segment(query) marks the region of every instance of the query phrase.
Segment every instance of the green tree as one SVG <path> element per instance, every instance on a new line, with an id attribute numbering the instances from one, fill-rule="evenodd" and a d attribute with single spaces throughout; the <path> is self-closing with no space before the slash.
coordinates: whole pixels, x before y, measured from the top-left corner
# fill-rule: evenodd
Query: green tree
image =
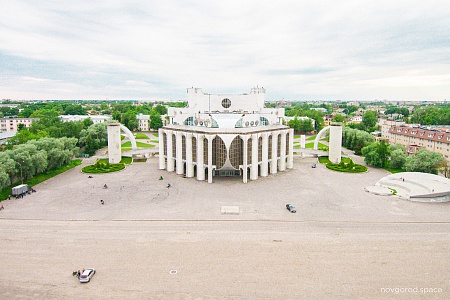
<path id="1" fill-rule="evenodd" d="M 150 125 L 149 127 L 154 130 L 158 130 L 158 129 L 163 127 L 163 122 L 160 116 L 158 115 L 150 115 Z"/>
<path id="2" fill-rule="evenodd" d="M 92 125 L 93 125 L 93 121 L 89 118 L 87 118 L 82 121 L 83 129 L 85 129 Z"/>
<path id="3" fill-rule="evenodd" d="M 346 122 L 346 118 L 340 114 L 336 114 L 333 120 L 335 122 L 339 122 L 344 123 Z"/>
<path id="4" fill-rule="evenodd" d="M 311 119 L 302 119 L 304 120 L 300 120 L 299 125 L 298 131 L 301 133 L 305 133 L 313 131 L 314 129 Z"/>
<path id="5" fill-rule="evenodd" d="M 4 171 L 3 171 L 0 166 L 0 189 L 2 189 L 11 184 L 11 180 L 9 175 Z"/>
<path id="6" fill-rule="evenodd" d="M 88 129 L 82 130 L 80 134 L 79 145 L 81 146 L 85 146 L 84 152 L 90 155 L 94 155 L 97 150 L 106 146 L 107 144 L 107 128 L 105 123 L 101 123 L 91 125 Z"/>
<path id="7" fill-rule="evenodd" d="M 293 128 L 295 132 L 298 132 L 299 130 L 300 125 L 300 121 L 296 115 L 293 119 L 288 122 L 288 126 L 291 128 Z"/>
<path id="8" fill-rule="evenodd" d="M 389 151 L 388 145 L 386 144 L 384 140 L 383 140 L 379 142 L 375 142 L 371 143 L 363 148 L 362 148 L 361 152 L 362 154 L 365 158 L 365 162 L 376 167 L 382 167 L 382 168 L 386 167 L 388 163 Z"/>
<path id="9" fill-rule="evenodd" d="M 373 111 L 366 111 L 363 116 L 362 121 L 362 123 L 367 129 L 372 128 L 376 125 L 377 121 L 377 114 Z"/>
<path id="10" fill-rule="evenodd" d="M 86 115 L 86 111 L 81 105 L 77 104 L 67 104 L 66 106 L 65 104 L 65 109 L 63 114 L 68 115 Z"/>
<path id="11" fill-rule="evenodd" d="M 390 168 L 395 169 L 403 169 L 406 161 L 406 156 L 407 158 L 405 151 L 401 149 L 394 149 L 396 150 L 391 150 L 390 167 Z"/>
<path id="12" fill-rule="evenodd" d="M 442 164 L 442 160 L 446 159 L 442 155 L 435 152 L 432 152 L 425 149 L 420 149 L 415 154 L 411 155 L 406 158 L 405 167 L 405 171 L 410 172 L 422 172 L 427 173 L 438 174 L 438 171 Z"/>
<path id="13" fill-rule="evenodd" d="M 21 144 L 16 146 L 11 150 L 6 151 L 10 156 L 16 163 L 17 175 L 19 175 L 21 180 L 25 180 L 32 177 L 36 174 L 41 172 L 45 170 L 47 166 L 47 153 L 43 150 L 38 151 L 36 145 L 26 144 Z"/>
<path id="14" fill-rule="evenodd" d="M 0 152 L 0 170 L 1 172 L 5 172 L 8 176 L 9 178 L 13 178 L 17 173 L 16 168 L 16 162 L 11 158 L 7 152 Z"/>
<path id="15" fill-rule="evenodd" d="M 165 115 L 167 114 L 167 110 L 166 106 L 159 104 L 155 106 L 153 110 L 158 114 L 161 115 Z"/>
<path id="16" fill-rule="evenodd" d="M 121 123 L 125 126 L 131 131 L 136 130 L 138 127 L 138 120 L 136 119 L 136 115 L 134 112 L 130 111 L 129 112 L 123 113 L 121 117 Z"/>

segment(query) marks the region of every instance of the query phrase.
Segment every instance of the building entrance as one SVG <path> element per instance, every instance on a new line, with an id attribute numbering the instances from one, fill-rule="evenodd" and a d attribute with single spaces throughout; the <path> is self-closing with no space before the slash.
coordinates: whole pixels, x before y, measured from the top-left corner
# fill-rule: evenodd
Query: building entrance
<path id="1" fill-rule="evenodd" d="M 214 170 L 214 171 L 213 175 L 215 176 L 230 177 L 241 176 L 241 170 Z"/>

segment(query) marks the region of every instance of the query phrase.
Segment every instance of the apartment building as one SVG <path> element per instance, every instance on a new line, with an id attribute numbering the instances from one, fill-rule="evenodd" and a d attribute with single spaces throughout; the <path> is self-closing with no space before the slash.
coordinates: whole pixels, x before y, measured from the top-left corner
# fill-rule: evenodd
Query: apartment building
<path id="1" fill-rule="evenodd" d="M 423 148 L 443 155 L 448 160 L 450 160 L 450 130 L 445 131 L 436 129 L 425 129 L 424 127 L 400 125 L 401 126 L 391 126 L 386 134 L 382 131 L 382 136 L 386 138 L 389 143 L 395 143 L 404 145 L 407 149 L 408 154 L 411 154 L 418 150 Z"/>
<path id="2" fill-rule="evenodd" d="M 137 115 L 136 118 L 138 121 L 138 130 L 141 131 L 149 131 L 150 119 L 150 115 L 145 115 L 140 113 L 140 114 Z"/>
<path id="3" fill-rule="evenodd" d="M 109 115 L 60 115 L 59 118 L 60 118 L 62 122 L 71 122 L 82 121 L 87 118 L 91 119 L 92 120 L 94 124 L 103 123 L 107 122 L 112 120 L 112 117 Z"/>
<path id="4" fill-rule="evenodd" d="M 18 130 L 19 124 L 23 124 L 26 128 L 30 127 L 33 121 L 36 121 L 40 119 L 38 118 L 24 118 L 8 117 L 4 117 L 0 119 L 0 132 L 17 132 Z"/>

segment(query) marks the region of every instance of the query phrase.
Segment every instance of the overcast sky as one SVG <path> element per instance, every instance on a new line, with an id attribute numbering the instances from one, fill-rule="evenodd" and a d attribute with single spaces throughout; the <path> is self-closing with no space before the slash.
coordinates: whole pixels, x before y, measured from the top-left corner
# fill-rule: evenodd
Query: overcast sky
<path id="1" fill-rule="evenodd" d="M 124 99 L 174 100 L 186 98 L 186 87 L 200 87 L 205 93 L 220 94 L 239 94 L 248 92 L 257 85 L 266 89 L 266 100 L 439 100 L 450 99 L 450 4 L 449 0 L 407 1 L 398 0 L 292 1 L 277 0 L 240 1 L 181 1 L 161 0 L 157 1 L 79 0 L 65 1 L 27 0 L 1 0 L 0 17 L 0 98 L 21 99 Z"/>

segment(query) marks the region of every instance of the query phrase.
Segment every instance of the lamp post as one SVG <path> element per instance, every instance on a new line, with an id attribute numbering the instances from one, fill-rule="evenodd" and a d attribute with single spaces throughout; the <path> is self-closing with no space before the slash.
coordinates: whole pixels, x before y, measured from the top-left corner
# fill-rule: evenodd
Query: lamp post
<path id="1" fill-rule="evenodd" d="M 18 161 L 20 165 L 21 179 L 22 185 L 23 183 L 23 170 L 22 166 L 23 162 L 23 159 L 19 159 Z"/>

